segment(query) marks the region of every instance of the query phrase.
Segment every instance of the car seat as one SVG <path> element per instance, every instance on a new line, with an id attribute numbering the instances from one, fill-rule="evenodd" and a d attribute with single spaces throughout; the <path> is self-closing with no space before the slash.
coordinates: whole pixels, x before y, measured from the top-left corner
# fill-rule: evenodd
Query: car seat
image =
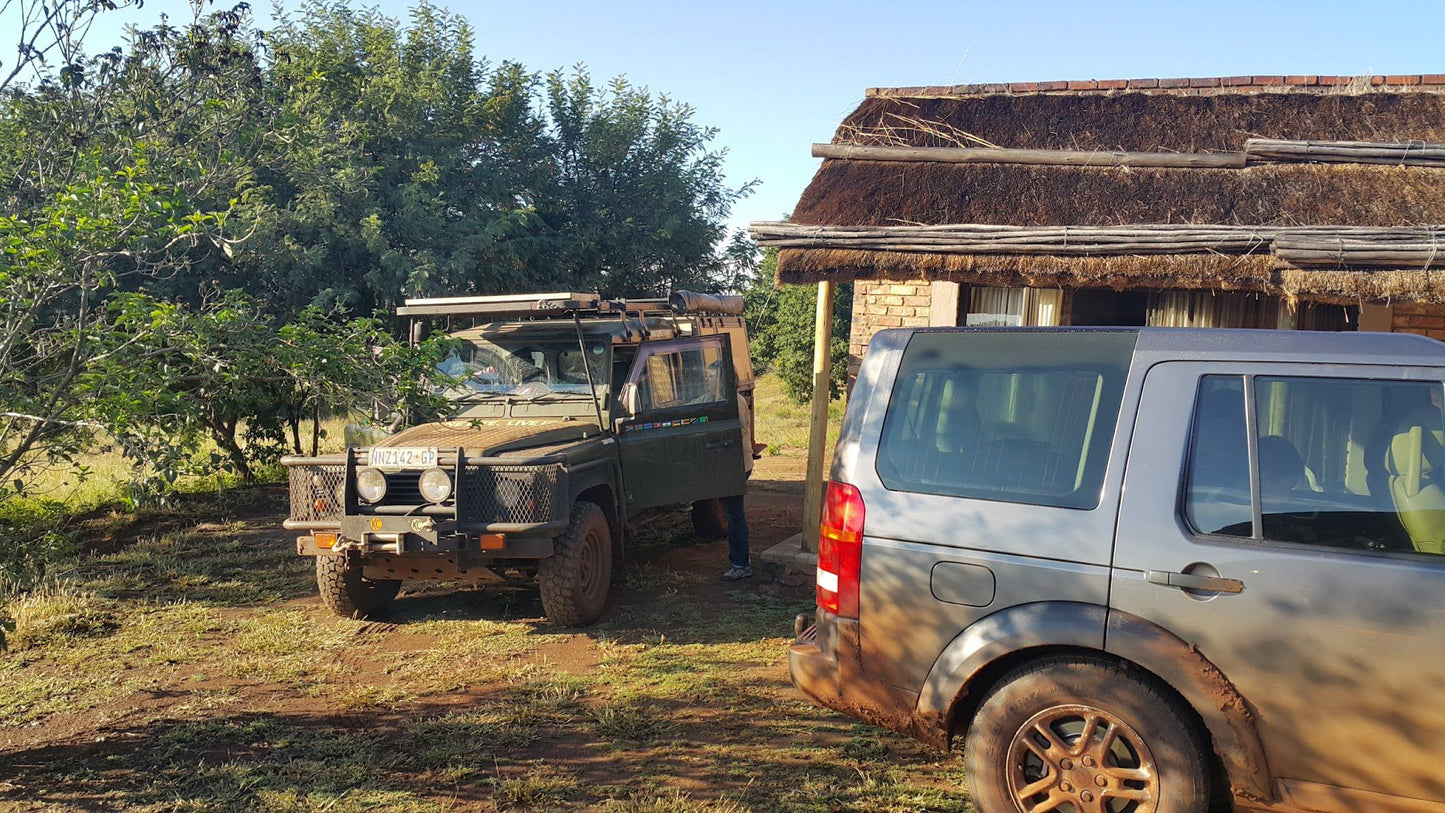
<path id="1" fill-rule="evenodd" d="M 1388 473 L 1390 494 L 1396 511 L 1416 551 L 1435 554 L 1445 554 L 1445 490 L 1442 486 L 1442 464 L 1445 460 L 1445 432 L 1441 428 L 1440 412 L 1433 409 L 1428 416 L 1419 412 L 1420 420 L 1407 421 L 1408 428 L 1394 435 L 1387 451 L 1385 468 Z"/>
<path id="2" fill-rule="evenodd" d="M 978 447 L 981 421 L 972 391 L 961 382 L 951 381 L 946 384 L 941 400 L 934 441 L 935 451 L 947 454 L 962 454 L 967 462 L 971 460 Z"/>
<path id="3" fill-rule="evenodd" d="M 1261 497 L 1265 501 L 1287 499 L 1288 495 L 1302 484 L 1309 485 L 1306 466 L 1299 452 L 1289 440 L 1279 435 L 1268 435 L 1259 438 L 1257 446 Z M 1266 513 L 1270 513 L 1270 506 L 1266 504 L 1264 508 Z"/>
<path id="4" fill-rule="evenodd" d="M 977 448 L 980 421 L 972 393 L 966 385 L 956 379 L 944 382 L 937 394 L 936 411 L 923 407 L 925 418 L 919 426 L 911 426 L 905 421 L 890 421 L 888 453 L 882 460 L 897 476 L 947 486 L 959 486 L 967 483 Z"/>

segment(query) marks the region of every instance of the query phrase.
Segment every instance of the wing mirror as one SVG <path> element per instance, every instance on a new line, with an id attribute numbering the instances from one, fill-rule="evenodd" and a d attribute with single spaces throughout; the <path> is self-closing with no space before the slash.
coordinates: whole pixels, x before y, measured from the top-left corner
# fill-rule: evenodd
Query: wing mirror
<path id="1" fill-rule="evenodd" d="M 626 417 L 630 417 L 636 414 L 639 410 L 639 394 L 636 382 L 626 382 L 622 386 L 619 392 L 618 399 Z"/>

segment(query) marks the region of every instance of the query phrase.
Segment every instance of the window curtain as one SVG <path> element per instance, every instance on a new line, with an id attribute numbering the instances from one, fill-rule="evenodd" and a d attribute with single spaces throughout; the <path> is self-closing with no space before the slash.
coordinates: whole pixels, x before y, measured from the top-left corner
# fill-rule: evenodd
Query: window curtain
<path id="1" fill-rule="evenodd" d="M 1063 292 L 1059 289 L 1004 288 L 974 286 L 969 290 L 969 307 L 964 324 L 971 326 L 1058 326 L 1062 308 Z"/>
<path id="2" fill-rule="evenodd" d="M 1149 295 L 1146 322 L 1148 326 L 1169 327 L 1270 328 L 1281 328 L 1282 308 L 1278 297 L 1233 292 L 1187 291 L 1156 292 Z"/>

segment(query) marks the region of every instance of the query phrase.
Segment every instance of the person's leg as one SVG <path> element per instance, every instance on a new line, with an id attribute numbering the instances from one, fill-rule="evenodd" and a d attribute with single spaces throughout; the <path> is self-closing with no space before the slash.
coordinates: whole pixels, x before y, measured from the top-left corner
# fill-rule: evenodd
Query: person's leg
<path id="1" fill-rule="evenodd" d="M 749 543 L 749 529 L 744 507 L 744 495 L 722 498 L 721 503 L 728 522 L 729 561 L 734 568 L 748 568 L 750 564 Z"/>

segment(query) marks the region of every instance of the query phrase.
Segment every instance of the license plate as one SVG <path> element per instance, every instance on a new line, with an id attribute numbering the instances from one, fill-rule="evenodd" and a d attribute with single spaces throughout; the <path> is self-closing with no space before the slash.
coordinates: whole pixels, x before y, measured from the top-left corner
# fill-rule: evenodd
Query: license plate
<path id="1" fill-rule="evenodd" d="M 374 447 L 369 450 L 369 461 L 371 466 L 381 468 L 410 469 L 423 469 L 437 466 L 437 448 L 405 447 Z"/>

